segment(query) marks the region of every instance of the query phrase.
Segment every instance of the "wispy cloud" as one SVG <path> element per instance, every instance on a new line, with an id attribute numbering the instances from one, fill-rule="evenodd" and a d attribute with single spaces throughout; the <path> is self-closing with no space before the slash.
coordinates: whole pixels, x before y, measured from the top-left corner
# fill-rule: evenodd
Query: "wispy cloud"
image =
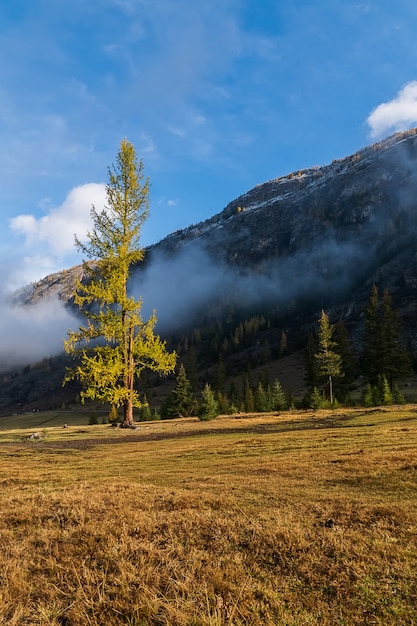
<path id="1" fill-rule="evenodd" d="M 19 242 L 19 259 L 28 258 L 24 271 L 49 268 L 68 261 L 62 256 L 81 226 L 70 218 L 62 230 L 58 207 L 69 190 L 104 179 L 123 136 L 133 142 L 151 180 L 151 202 L 159 205 L 145 229 L 153 235 L 146 243 L 153 243 L 172 230 L 207 217 L 218 211 L 237 194 L 270 177 L 314 163 L 323 163 L 364 144 L 364 114 L 358 94 L 381 94 L 390 80 L 408 81 L 417 58 L 412 27 L 416 9 L 411 0 L 403 1 L 404 12 L 363 0 L 336 7 L 332 0 L 315 3 L 242 2 L 238 0 L 95 0 L 64 3 L 53 0 L 33 0 L 29 3 L 0 3 L 0 47 L 9 53 L 0 58 L 1 85 L 0 90 L 0 216 L 4 219 L 0 233 L 1 264 L 9 262 L 11 245 Z M 397 98 L 380 106 L 368 118 L 373 137 L 390 125 L 412 123 L 404 109 L 415 108 L 414 83 L 409 83 Z M 175 209 L 157 199 L 181 198 Z M 15 216 L 13 234 L 6 221 Z M 47 206 L 40 203 L 45 196 L 51 199 Z M 413 92 L 406 105 L 407 88 Z M 382 103 L 383 95 L 372 96 Z"/>
<path id="2" fill-rule="evenodd" d="M 0 369 L 37 361 L 42 358 L 61 353 L 63 349 L 63 341 L 67 329 L 77 325 L 77 320 L 59 300 L 48 299 L 30 307 L 14 306 L 0 297 L 1 316 L 0 321 Z"/>
<path id="3" fill-rule="evenodd" d="M 38 218 L 31 214 L 21 215 L 11 219 L 9 223 L 12 230 L 25 238 L 24 244 L 31 246 L 39 247 L 40 244 L 46 246 L 54 252 L 64 254 L 71 250 L 74 244 L 74 232 L 81 240 L 85 237 L 87 230 L 91 226 L 90 211 L 92 204 L 103 207 L 105 200 L 105 184 L 90 183 L 71 190 L 67 197 L 60 206 L 50 210 L 48 214 Z"/>
<path id="4" fill-rule="evenodd" d="M 392 132 L 405 130 L 417 124 L 417 81 L 411 81 L 403 87 L 395 98 L 376 107 L 367 118 L 367 123 L 370 129 L 370 134 L 372 138 L 380 138 Z"/>
<path id="5" fill-rule="evenodd" d="M 47 273 L 57 271 L 74 260 L 74 234 L 81 240 L 85 240 L 87 232 L 91 227 L 90 211 L 93 203 L 99 211 L 105 205 L 106 193 L 104 184 L 92 183 L 73 188 L 60 206 L 50 208 L 46 214 L 40 217 L 30 214 L 21 214 L 9 220 L 9 226 L 13 234 L 17 236 L 19 248 L 19 261 L 15 265 L 9 281 L 14 286 L 42 278 Z"/>

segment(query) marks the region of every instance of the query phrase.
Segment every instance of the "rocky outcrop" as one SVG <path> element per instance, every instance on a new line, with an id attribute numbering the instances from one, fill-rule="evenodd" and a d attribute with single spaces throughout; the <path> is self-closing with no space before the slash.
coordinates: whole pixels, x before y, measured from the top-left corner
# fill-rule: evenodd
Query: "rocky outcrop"
<path id="1" fill-rule="evenodd" d="M 73 295 L 75 285 L 77 280 L 82 280 L 86 274 L 82 264 L 69 269 L 49 275 L 40 281 L 30 284 L 14 293 L 13 298 L 14 302 L 24 306 L 35 304 L 45 299 L 57 299 L 65 303 L 71 302 Z"/>

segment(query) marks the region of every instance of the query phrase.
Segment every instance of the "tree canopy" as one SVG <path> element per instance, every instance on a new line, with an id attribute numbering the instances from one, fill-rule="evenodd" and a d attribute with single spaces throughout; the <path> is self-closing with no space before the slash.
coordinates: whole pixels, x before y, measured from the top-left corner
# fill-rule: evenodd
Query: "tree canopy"
<path id="1" fill-rule="evenodd" d="M 66 351 L 78 358 L 77 364 L 69 370 L 65 380 L 77 378 L 84 387 L 80 398 L 95 400 L 123 408 L 123 426 L 133 426 L 133 408 L 144 405 L 135 386 L 135 381 L 145 369 L 164 374 L 173 372 L 177 354 L 168 352 L 166 345 L 154 331 L 157 320 L 155 310 L 148 320 L 143 320 L 141 313 L 142 299 L 136 300 L 128 291 L 132 267 L 144 259 L 144 251 L 140 244 L 141 227 L 148 216 L 149 202 L 149 180 L 144 177 L 143 161 L 138 162 L 133 144 L 124 139 L 121 143 L 115 164 L 108 168 L 107 205 L 99 212 L 93 205 L 91 212 L 93 227 L 87 235 L 87 243 L 83 243 L 75 236 L 76 247 L 89 259 L 84 261 L 86 278 L 76 284 L 74 300 L 85 316 L 85 324 L 79 327 L 78 331 L 70 331 L 64 345 Z"/>
<path id="2" fill-rule="evenodd" d="M 394 381 L 400 377 L 411 373 L 411 361 L 402 343 L 400 321 L 393 307 L 390 293 L 386 288 L 383 292 L 381 301 L 377 287 L 373 284 L 368 305 L 365 312 L 365 341 L 364 370 L 372 383 L 376 384 L 380 376 L 385 376 L 392 390 Z"/>
<path id="3" fill-rule="evenodd" d="M 166 411 L 167 416 L 172 417 L 191 416 L 196 406 L 196 401 L 193 393 L 191 384 L 188 378 L 184 365 L 181 363 L 176 379 L 176 387 L 172 390 L 167 402 Z"/>
<path id="4" fill-rule="evenodd" d="M 317 364 L 318 374 L 328 379 L 329 387 L 330 402 L 333 403 L 333 378 L 343 376 L 342 365 L 342 359 L 339 353 L 336 351 L 337 345 L 333 339 L 333 335 L 335 330 L 335 326 L 331 324 L 326 313 L 322 310 L 319 322 L 318 340 L 319 344 L 319 349 L 315 356 Z"/>

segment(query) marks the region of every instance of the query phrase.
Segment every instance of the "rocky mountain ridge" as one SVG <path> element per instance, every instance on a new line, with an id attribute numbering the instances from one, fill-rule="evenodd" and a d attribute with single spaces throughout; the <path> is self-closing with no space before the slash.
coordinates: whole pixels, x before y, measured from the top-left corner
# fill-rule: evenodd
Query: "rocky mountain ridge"
<path id="1" fill-rule="evenodd" d="M 156 246 L 170 248 L 185 244 L 196 238 L 201 238 L 213 252 L 221 241 L 228 263 L 252 264 L 254 260 L 263 262 L 266 256 L 289 256 L 321 234 L 339 241 L 346 241 L 365 224 L 375 224 L 375 219 L 382 218 L 386 224 L 388 211 L 392 211 L 391 218 L 405 215 L 414 205 L 408 201 L 404 193 L 408 186 L 412 195 L 414 189 L 417 152 L 416 129 L 402 133 L 397 133 L 385 141 L 368 147 L 349 157 L 334 161 L 331 165 L 302 170 L 257 186 L 235 199 L 221 212 L 206 221 L 170 235 Z M 245 240 L 247 234 L 256 235 L 251 238 L 251 248 L 256 250 L 254 255 L 249 255 Z M 228 234 L 238 235 L 237 240 Z"/>
<path id="2" fill-rule="evenodd" d="M 301 347 L 309 329 L 316 323 L 321 308 L 325 308 L 333 321 L 344 319 L 353 342 L 360 346 L 364 312 L 373 282 L 391 291 L 394 305 L 402 320 L 409 345 L 417 353 L 417 334 L 415 330 L 417 307 L 417 129 L 413 129 L 366 148 L 353 155 L 324 166 L 302 170 L 257 186 L 230 202 L 223 210 L 207 220 L 171 234 L 146 250 L 145 260 L 132 275 L 132 288 L 156 309 L 165 336 L 179 342 L 180 333 L 223 325 L 224 329 L 204 350 L 215 361 L 222 346 L 244 319 L 256 315 L 272 320 L 271 325 L 263 324 L 239 352 L 224 352 L 231 368 L 241 369 L 249 359 L 256 363 L 267 341 L 275 355 L 282 331 L 286 333 L 290 349 Z M 75 281 L 83 278 L 83 266 L 77 266 L 45 278 L 15 294 L 14 301 L 25 306 L 34 305 L 51 297 L 71 306 Z"/>
<path id="3" fill-rule="evenodd" d="M 417 130 L 413 129 L 393 136 L 329 165 L 300 171 L 257 186 L 229 203 L 224 210 L 206 221 L 170 235 L 149 250 L 150 257 L 164 255 L 173 258 L 181 251 L 194 247 L 202 247 L 229 277 L 226 294 L 238 291 L 238 297 L 244 300 L 253 297 L 252 290 L 256 292 L 256 300 L 286 311 L 291 318 L 302 316 L 308 310 L 315 321 L 320 308 L 330 308 L 333 317 L 347 317 L 358 323 L 373 283 L 389 288 L 414 345 L 416 341 L 413 325 L 417 299 L 417 239 L 416 235 L 417 199 Z M 254 278 L 248 290 L 248 277 Z"/>

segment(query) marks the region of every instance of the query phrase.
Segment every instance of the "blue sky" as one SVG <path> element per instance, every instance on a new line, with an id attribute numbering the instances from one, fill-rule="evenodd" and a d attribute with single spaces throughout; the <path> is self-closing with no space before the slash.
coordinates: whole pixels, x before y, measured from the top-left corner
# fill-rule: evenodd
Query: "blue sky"
<path id="1" fill-rule="evenodd" d="M 16 0 L 0 3 L 0 166 L 1 204 L 0 253 L 5 291 L 80 262 L 73 245 L 74 232 L 82 238 L 88 227 L 90 204 L 102 205 L 108 166 L 114 161 L 122 137 L 133 143 L 151 181 L 151 214 L 143 229 L 143 245 L 154 243 L 173 231 L 208 218 L 223 209 L 229 201 L 258 184 L 298 169 L 325 164 L 347 155 L 392 132 L 417 125 L 417 3 L 413 0 L 213 0 Z"/>

